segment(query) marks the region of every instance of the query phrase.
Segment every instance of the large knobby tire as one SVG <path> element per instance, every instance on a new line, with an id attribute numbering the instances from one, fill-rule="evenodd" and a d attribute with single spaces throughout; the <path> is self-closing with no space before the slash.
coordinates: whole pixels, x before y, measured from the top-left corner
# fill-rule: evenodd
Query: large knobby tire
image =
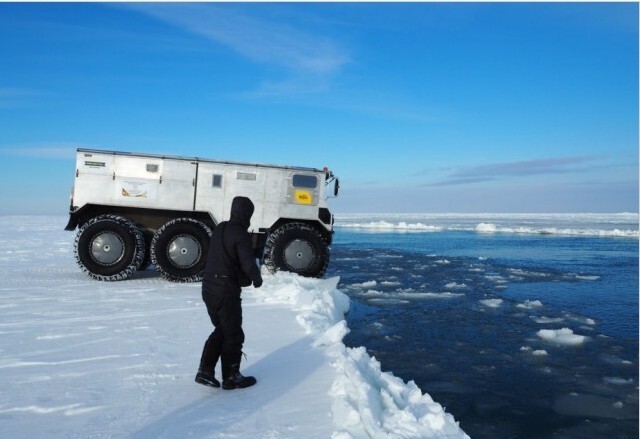
<path id="1" fill-rule="evenodd" d="M 91 219 L 81 226 L 76 237 L 74 249 L 76 260 L 81 269 L 94 279 L 106 281 L 114 281 L 126 279 L 139 269 L 145 257 L 145 241 L 142 232 L 132 221 L 120 216 L 106 214 Z"/>
<path id="2" fill-rule="evenodd" d="M 197 282 L 202 280 L 206 262 L 212 232 L 210 228 L 201 222 L 190 218 L 178 218 L 167 223 L 155 232 L 151 245 L 151 261 L 155 266 L 157 271 L 166 279 L 173 282 Z"/>
<path id="3" fill-rule="evenodd" d="M 265 264 L 272 273 L 279 271 L 287 271 L 296 273 L 306 277 L 323 277 L 329 263 L 329 249 L 325 240 L 318 230 L 311 226 L 303 223 L 289 223 L 280 227 L 270 234 L 265 245 Z"/>

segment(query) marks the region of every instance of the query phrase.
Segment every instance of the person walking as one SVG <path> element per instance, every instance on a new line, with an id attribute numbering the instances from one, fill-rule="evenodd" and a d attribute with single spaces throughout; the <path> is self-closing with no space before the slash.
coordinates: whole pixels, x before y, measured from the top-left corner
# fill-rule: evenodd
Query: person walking
<path id="1" fill-rule="evenodd" d="M 219 224 L 213 231 L 202 284 L 202 295 L 209 316 L 215 328 L 205 343 L 195 381 L 200 384 L 213 387 L 220 387 L 220 383 L 215 376 L 215 368 L 219 359 L 221 360 L 222 378 L 222 388 L 227 390 L 250 387 L 258 381 L 252 376 L 243 376 L 240 372 L 240 364 L 245 336 L 242 327 L 241 287 L 252 285 L 259 289 L 263 281 L 253 252 L 251 239 L 248 230 L 254 210 L 253 202 L 248 197 L 235 197 L 232 202 L 230 220 Z"/>

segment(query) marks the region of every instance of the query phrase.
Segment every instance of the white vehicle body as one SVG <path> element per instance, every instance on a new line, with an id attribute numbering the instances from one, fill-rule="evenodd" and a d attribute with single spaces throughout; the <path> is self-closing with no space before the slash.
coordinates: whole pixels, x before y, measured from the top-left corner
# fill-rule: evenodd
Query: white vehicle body
<path id="1" fill-rule="evenodd" d="M 204 159 L 82 149 L 77 149 L 76 174 L 70 210 L 71 218 L 66 230 L 72 230 L 99 216 L 117 216 L 135 225 L 145 236 L 146 260 L 154 253 L 152 243 L 156 233 L 171 220 L 182 219 L 186 222 L 197 222 L 210 232 L 218 224 L 229 219 L 231 203 L 235 196 L 245 196 L 251 199 L 255 207 L 249 231 L 253 236 L 257 256 L 261 257 L 270 235 L 284 225 L 295 223 L 314 230 L 328 246 L 331 242 L 333 230 L 333 218 L 327 206 L 325 185 L 335 180 L 335 195 L 338 188 L 338 182 L 330 171 L 310 168 L 240 163 Z M 102 238 L 84 244 L 93 246 L 87 257 L 100 265 L 111 262 L 99 253 L 108 238 L 112 239 L 109 249 L 114 249 L 113 244 L 127 239 L 118 236 L 98 235 Z M 265 255 L 270 269 L 287 269 L 305 274 L 304 270 L 297 270 L 308 256 L 298 258 L 297 264 L 281 266 L 270 264 L 270 255 Z M 287 251 L 302 250 L 300 239 L 293 239 Z M 111 280 L 107 275 L 95 274 L 96 279 Z M 78 262 L 91 275 L 93 270 L 87 268 L 79 258 Z M 306 274 L 318 276 L 322 270 Z"/>

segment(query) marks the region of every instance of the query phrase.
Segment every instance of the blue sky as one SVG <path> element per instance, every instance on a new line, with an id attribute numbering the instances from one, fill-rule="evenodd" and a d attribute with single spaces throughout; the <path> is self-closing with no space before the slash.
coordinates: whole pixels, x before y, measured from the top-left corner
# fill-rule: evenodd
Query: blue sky
<path id="1" fill-rule="evenodd" d="M 0 123 L 1 213 L 66 213 L 74 174 L 75 148 L 82 147 L 330 168 L 341 178 L 342 192 L 332 203 L 336 212 L 611 212 L 638 211 L 638 3 L 250 3 L 22 4 L 0 3 Z"/>

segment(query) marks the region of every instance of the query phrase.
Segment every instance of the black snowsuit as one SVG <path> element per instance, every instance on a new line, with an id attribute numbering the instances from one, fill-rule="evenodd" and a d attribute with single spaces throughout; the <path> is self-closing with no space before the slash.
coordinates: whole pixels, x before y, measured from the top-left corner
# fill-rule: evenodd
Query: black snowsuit
<path id="1" fill-rule="evenodd" d="M 217 361 L 221 360 L 223 381 L 233 372 L 237 372 L 239 368 L 244 340 L 242 325 L 241 287 L 253 284 L 256 288 L 262 286 L 262 278 L 254 255 L 250 236 L 247 231 L 255 207 L 250 199 L 245 197 L 235 197 L 232 202 L 230 221 L 219 224 L 214 230 L 211 240 L 202 286 L 202 296 L 215 329 L 205 343 L 199 369 L 213 374 Z"/>

